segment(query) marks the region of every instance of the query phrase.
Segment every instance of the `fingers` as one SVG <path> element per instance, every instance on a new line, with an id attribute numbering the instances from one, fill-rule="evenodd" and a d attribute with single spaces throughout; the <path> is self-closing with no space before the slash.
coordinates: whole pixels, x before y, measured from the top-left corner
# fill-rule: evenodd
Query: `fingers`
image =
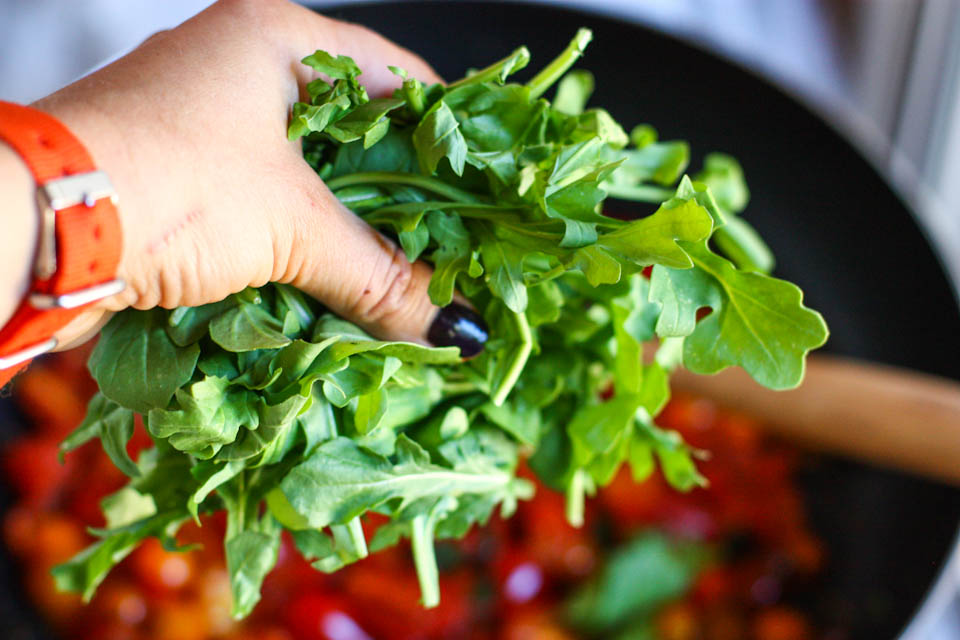
<path id="1" fill-rule="evenodd" d="M 440 76 L 419 56 L 363 26 L 330 19 L 303 8 L 297 8 L 304 13 L 304 23 L 307 27 L 304 33 L 301 57 L 321 48 L 334 55 L 346 55 L 351 57 L 364 72 L 360 79 L 372 96 L 383 96 L 400 86 L 402 80 L 386 68 L 390 65 L 404 69 L 413 77 L 427 84 L 443 82 Z"/>
<path id="2" fill-rule="evenodd" d="M 336 313 L 357 324 L 373 335 L 383 339 L 407 341 L 444 346 L 459 346 L 464 358 L 480 353 L 487 338 L 487 329 L 479 315 L 457 302 L 441 310 L 430 301 L 427 291 L 432 269 L 421 261 L 410 263 L 397 245 L 374 230 L 342 205 L 324 185 L 320 184 L 310 199 L 309 213 L 295 222 L 303 228 L 293 231 L 295 237 L 306 240 L 309 246 L 294 244 L 290 256 L 296 256 L 291 271 L 293 284 L 319 300 Z"/>

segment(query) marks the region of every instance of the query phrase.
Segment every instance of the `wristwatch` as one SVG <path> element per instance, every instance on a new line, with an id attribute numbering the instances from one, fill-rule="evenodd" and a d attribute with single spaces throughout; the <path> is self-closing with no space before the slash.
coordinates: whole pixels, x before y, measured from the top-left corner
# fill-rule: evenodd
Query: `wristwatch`
<path id="1" fill-rule="evenodd" d="M 115 277 L 122 250 L 122 234 L 116 206 L 116 195 L 107 174 L 97 170 L 89 153 L 64 125 L 48 114 L 32 108 L 0 101 L 0 139 L 16 151 L 32 173 L 37 185 L 36 196 L 40 222 L 40 235 L 30 290 L 9 321 L 0 330 L 0 386 L 4 385 L 36 356 L 54 349 L 58 345 L 54 333 L 66 325 L 92 303 L 121 292 L 126 285 Z"/>

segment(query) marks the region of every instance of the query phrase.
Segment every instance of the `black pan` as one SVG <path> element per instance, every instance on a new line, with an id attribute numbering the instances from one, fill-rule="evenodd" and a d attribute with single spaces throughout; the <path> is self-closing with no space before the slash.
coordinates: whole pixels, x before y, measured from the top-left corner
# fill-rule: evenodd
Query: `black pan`
<path id="1" fill-rule="evenodd" d="M 350 6 L 323 10 L 329 15 L 365 24 L 426 57 L 445 78 L 457 78 L 466 68 L 482 66 L 526 43 L 535 56 L 527 75 L 562 49 L 579 26 L 589 26 L 596 35 L 582 64 L 598 77 L 594 103 L 608 108 L 616 119 L 626 124 L 649 122 L 658 128 L 663 139 L 682 138 L 692 141 L 695 168 L 706 151 L 722 150 L 734 154 L 743 164 L 753 195 L 746 215 L 770 243 L 778 258 L 777 274 L 801 284 L 809 304 L 823 313 L 833 331 L 826 350 L 960 379 L 960 316 L 948 277 L 909 210 L 854 148 L 811 112 L 756 76 L 706 52 L 640 26 L 575 11 L 521 4 L 465 2 L 413 2 Z M 850 462 L 823 458 L 802 472 L 812 521 L 830 551 L 830 564 L 807 606 L 825 626 L 849 629 L 841 638 L 880 640 L 898 637 L 927 595 L 951 550 L 960 517 L 960 491 Z M 0 633 L 3 638 L 42 638 L 18 592 L 16 573 L 6 561 L 0 567 L 7 579 L 0 584 L 0 627 L 14 623 L 23 635 Z"/>

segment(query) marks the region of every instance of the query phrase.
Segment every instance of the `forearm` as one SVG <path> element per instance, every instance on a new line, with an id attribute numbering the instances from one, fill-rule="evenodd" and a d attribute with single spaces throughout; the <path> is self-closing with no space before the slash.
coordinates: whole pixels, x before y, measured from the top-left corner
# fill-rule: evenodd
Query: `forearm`
<path id="1" fill-rule="evenodd" d="M 0 143 L 0 204 L 3 214 L 3 230 L 0 234 L 0 317 L 0 326 L 6 323 L 13 314 L 28 289 L 32 275 L 32 266 L 38 235 L 38 215 L 36 209 L 33 180 L 26 166 L 15 152 L 7 145 Z"/>

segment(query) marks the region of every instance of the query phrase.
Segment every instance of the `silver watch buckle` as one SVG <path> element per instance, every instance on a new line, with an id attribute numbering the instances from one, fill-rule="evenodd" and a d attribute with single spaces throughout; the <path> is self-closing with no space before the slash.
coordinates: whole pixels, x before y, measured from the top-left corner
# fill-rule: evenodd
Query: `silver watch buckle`
<path id="1" fill-rule="evenodd" d="M 6 369 L 11 368 L 30 360 L 38 356 L 51 351 L 57 346 L 58 342 L 54 336 L 42 342 L 4 356 L 0 356 L 0 369 Z"/>
<path id="2" fill-rule="evenodd" d="M 31 293 L 28 298 L 30 305 L 39 310 L 62 309 L 72 309 L 121 293 L 125 288 L 125 282 L 121 279 L 116 279 L 99 284 L 62 294 Z"/>
<path id="3" fill-rule="evenodd" d="M 93 207 L 98 200 L 109 197 L 116 204 L 116 193 L 106 173 L 100 170 L 67 176 L 49 181 L 37 188 L 37 201 L 41 216 L 41 230 L 37 258 L 35 265 L 35 274 L 38 279 L 45 280 L 54 275 L 57 269 L 56 218 L 57 212 L 83 203 L 88 207 Z"/>

